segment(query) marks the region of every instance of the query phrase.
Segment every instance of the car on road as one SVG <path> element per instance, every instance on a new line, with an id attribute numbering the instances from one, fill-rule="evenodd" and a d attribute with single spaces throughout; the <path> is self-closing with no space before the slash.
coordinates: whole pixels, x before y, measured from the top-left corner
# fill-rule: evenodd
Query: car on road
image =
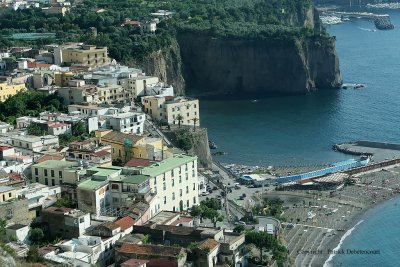
<path id="1" fill-rule="evenodd" d="M 206 191 L 211 194 L 213 191 L 211 188 Z"/>
<path id="2" fill-rule="evenodd" d="M 202 192 L 202 196 L 206 196 L 210 194 L 209 192 L 205 191 L 206 192 Z"/>
<path id="3" fill-rule="evenodd" d="M 237 225 L 246 225 L 246 223 L 242 221 L 238 221 L 234 223 Z"/>
<path id="4" fill-rule="evenodd" d="M 235 189 L 237 189 L 237 190 L 242 188 L 238 185 L 235 185 Z"/>

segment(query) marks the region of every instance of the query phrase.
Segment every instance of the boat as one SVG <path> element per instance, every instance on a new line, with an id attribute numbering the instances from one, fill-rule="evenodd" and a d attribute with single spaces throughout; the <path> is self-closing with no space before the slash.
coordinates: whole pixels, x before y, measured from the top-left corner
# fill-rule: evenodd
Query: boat
<path id="1" fill-rule="evenodd" d="M 216 144 L 213 142 L 209 140 L 208 142 L 210 150 L 211 149 L 217 149 L 218 148 Z"/>
<path id="2" fill-rule="evenodd" d="M 365 87 L 367 85 L 363 84 L 355 84 L 353 88 L 356 89 L 360 89 Z"/>
<path id="3" fill-rule="evenodd" d="M 227 155 L 227 153 L 222 151 L 218 151 L 211 154 L 214 155 L 219 156 L 226 155 Z"/>
<path id="4" fill-rule="evenodd" d="M 317 215 L 311 211 L 310 210 L 307 214 L 307 219 L 311 219 L 315 217 Z"/>

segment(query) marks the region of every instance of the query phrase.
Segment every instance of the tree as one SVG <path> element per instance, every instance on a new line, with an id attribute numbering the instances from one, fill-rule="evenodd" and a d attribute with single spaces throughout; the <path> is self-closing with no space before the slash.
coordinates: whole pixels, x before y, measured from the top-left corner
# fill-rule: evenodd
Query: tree
<path id="1" fill-rule="evenodd" d="M 44 127 L 43 129 L 39 124 L 32 122 L 28 125 L 27 130 L 28 134 L 32 135 L 41 136 L 45 133 Z"/>
<path id="2" fill-rule="evenodd" d="M 38 247 L 34 245 L 31 245 L 27 254 L 26 261 L 29 262 L 34 263 L 38 262 L 42 262 L 43 260 L 43 259 L 40 255 L 38 251 Z"/>
<path id="3" fill-rule="evenodd" d="M 243 225 L 238 225 L 232 230 L 237 233 L 241 233 L 245 231 L 245 226 Z"/>
<path id="4" fill-rule="evenodd" d="M 176 135 L 177 145 L 177 147 L 183 150 L 187 153 L 193 146 L 193 142 L 192 137 L 189 131 L 185 130 L 181 130 L 183 131 L 179 131 Z"/>
<path id="5" fill-rule="evenodd" d="M 178 120 L 178 128 L 181 128 L 181 121 L 182 123 L 184 119 L 182 115 L 180 114 L 178 114 L 175 119 L 177 122 Z"/>
<path id="6" fill-rule="evenodd" d="M 43 230 L 40 228 L 32 228 L 29 233 L 30 239 L 34 244 L 38 244 L 43 240 L 44 236 Z"/>
<path id="7" fill-rule="evenodd" d="M 259 249 L 260 253 L 260 258 L 262 262 L 263 258 L 263 256 L 262 258 L 264 248 L 265 249 L 272 249 L 276 242 L 275 238 L 271 235 L 266 232 L 262 231 L 257 232 L 255 231 L 250 231 L 252 232 L 247 232 L 245 237 L 246 239 L 246 243 L 251 243 L 253 244 Z"/>
<path id="8" fill-rule="evenodd" d="M 86 132 L 86 128 L 85 123 L 84 123 L 81 121 L 78 122 L 72 125 L 72 135 L 75 136 L 81 136 L 85 134 Z"/>

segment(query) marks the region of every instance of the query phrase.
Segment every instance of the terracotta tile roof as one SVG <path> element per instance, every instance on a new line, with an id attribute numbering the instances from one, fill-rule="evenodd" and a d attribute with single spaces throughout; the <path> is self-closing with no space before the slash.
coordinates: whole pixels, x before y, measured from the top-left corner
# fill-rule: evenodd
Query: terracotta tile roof
<path id="1" fill-rule="evenodd" d="M 99 157 L 103 156 L 111 154 L 111 153 L 105 150 L 100 150 L 102 151 L 99 151 L 93 154 L 97 155 L 95 156 L 101 156 Z"/>
<path id="2" fill-rule="evenodd" d="M 12 149 L 12 147 L 6 146 L 0 146 L 0 151 L 2 151 Z"/>
<path id="3" fill-rule="evenodd" d="M 110 140 L 116 142 L 118 142 L 124 144 L 125 140 L 129 140 L 133 142 L 131 143 L 134 144 L 140 140 L 144 138 L 141 136 L 130 134 L 125 134 L 120 132 L 114 131 L 111 132 L 102 137 L 102 139 Z"/>
<path id="4" fill-rule="evenodd" d="M 135 267 L 140 266 L 144 264 L 150 262 L 147 260 L 134 259 L 130 259 L 126 261 L 121 264 L 121 267 Z"/>
<path id="5" fill-rule="evenodd" d="M 197 248 L 202 249 L 200 250 L 209 249 L 211 251 L 215 249 L 215 248 L 219 246 L 219 244 L 215 239 L 209 238 L 205 240 L 198 245 Z"/>
<path id="6" fill-rule="evenodd" d="M 124 25 L 139 25 L 143 24 L 139 21 L 132 21 L 128 20 L 130 21 L 126 21 L 125 20 Z"/>
<path id="7" fill-rule="evenodd" d="M 69 124 L 61 123 L 55 123 L 57 124 L 52 124 L 47 127 L 52 128 L 54 128 L 66 126 L 71 126 Z"/>
<path id="8" fill-rule="evenodd" d="M 132 158 L 132 159 L 128 161 L 125 165 L 127 167 L 146 167 L 150 165 L 150 161 L 147 159 Z"/>
<path id="9" fill-rule="evenodd" d="M 189 222 L 193 221 L 193 217 L 189 217 L 181 216 L 180 218 L 171 223 L 171 225 L 177 226 L 178 225 L 183 222 Z"/>
<path id="10" fill-rule="evenodd" d="M 114 222 L 108 222 L 110 223 L 105 223 L 100 225 L 111 230 L 114 230 L 120 227 L 119 225 Z"/>
<path id="11" fill-rule="evenodd" d="M 121 227 L 121 230 L 124 231 L 135 224 L 136 222 L 135 220 L 128 216 L 127 216 L 125 217 L 124 217 L 114 222 L 116 224 Z"/>
<path id="12" fill-rule="evenodd" d="M 156 256 L 175 257 L 175 258 L 179 256 L 179 255 L 183 250 L 183 248 L 177 247 L 162 246 L 152 245 L 140 245 L 127 243 L 123 243 L 121 247 L 116 250 L 122 253 L 132 254 L 143 255 L 152 256 L 152 255 Z"/>
<path id="13" fill-rule="evenodd" d="M 36 159 L 36 163 L 40 163 L 43 162 L 50 160 L 59 160 L 59 161 L 65 158 L 63 157 L 65 156 L 59 155 L 45 155 L 43 156 L 37 160 Z"/>

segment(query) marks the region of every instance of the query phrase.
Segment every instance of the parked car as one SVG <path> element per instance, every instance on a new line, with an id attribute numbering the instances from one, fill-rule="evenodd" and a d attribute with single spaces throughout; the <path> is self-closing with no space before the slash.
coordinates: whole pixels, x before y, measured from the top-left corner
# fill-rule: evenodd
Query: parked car
<path id="1" fill-rule="evenodd" d="M 206 196 L 210 194 L 209 192 L 205 191 L 206 192 L 202 192 L 202 196 Z"/>
<path id="2" fill-rule="evenodd" d="M 241 188 L 237 183 L 235 186 L 235 189 L 241 189 Z"/>
<path id="3" fill-rule="evenodd" d="M 234 223 L 237 225 L 246 225 L 246 223 L 242 221 L 238 221 Z"/>
<path id="4" fill-rule="evenodd" d="M 212 193 L 213 191 L 211 188 L 207 190 L 209 193 Z"/>
<path id="5" fill-rule="evenodd" d="M 216 185 L 215 187 L 214 185 L 213 190 L 218 190 L 219 189 Z"/>

